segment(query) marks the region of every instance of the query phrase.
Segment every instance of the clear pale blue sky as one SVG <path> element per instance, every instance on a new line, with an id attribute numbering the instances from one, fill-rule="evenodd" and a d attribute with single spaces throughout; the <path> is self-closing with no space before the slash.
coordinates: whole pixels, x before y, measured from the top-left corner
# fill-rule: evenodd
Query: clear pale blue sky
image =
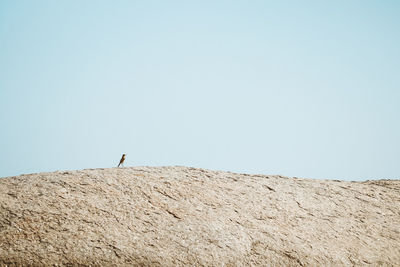
<path id="1" fill-rule="evenodd" d="M 355 180 L 400 178 L 400 1 L 100 1 L 26 1 L 2 0 L 0 4 L 0 177 L 36 172 L 116 166 L 122 153 L 127 153 L 126 166 L 181 165 L 249 173 L 280 174 L 299 177 Z"/>

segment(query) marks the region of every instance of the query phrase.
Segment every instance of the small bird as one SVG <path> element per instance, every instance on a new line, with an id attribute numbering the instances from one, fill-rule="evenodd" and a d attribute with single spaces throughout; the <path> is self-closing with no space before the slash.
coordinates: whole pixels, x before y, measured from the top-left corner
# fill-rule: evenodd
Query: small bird
<path id="1" fill-rule="evenodd" d="M 123 168 L 123 164 L 125 160 L 125 154 L 123 154 L 121 159 L 118 165 L 119 168 L 121 164 Z"/>

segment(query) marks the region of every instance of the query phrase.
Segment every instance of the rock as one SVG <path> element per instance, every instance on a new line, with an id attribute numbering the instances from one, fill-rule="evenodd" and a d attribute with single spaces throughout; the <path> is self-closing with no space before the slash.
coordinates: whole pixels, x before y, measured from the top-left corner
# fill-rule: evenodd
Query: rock
<path id="1" fill-rule="evenodd" d="M 293 178 L 278 176 L 240 174 L 183 167 L 137 167 L 129 168 L 94 169 L 88 170 L 33 174 L 0 179 L 0 266 L 40 265 L 129 266 L 135 265 L 146 266 L 280 266 L 285 265 L 296 266 L 379 265 L 400 266 L 400 180 L 388 180 L 355 182 Z"/>

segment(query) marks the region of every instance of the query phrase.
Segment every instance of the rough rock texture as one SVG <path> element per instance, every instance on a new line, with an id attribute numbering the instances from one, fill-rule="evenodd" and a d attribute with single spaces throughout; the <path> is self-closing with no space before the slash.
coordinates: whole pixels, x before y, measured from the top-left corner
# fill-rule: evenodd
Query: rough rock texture
<path id="1" fill-rule="evenodd" d="M 0 265 L 114 265 L 183 266 L 187 265 L 206 266 L 294 266 L 315 265 L 322 266 L 345 265 L 400 266 L 400 180 L 389 180 L 354 182 L 289 178 L 281 176 L 249 175 L 182 167 L 136 167 L 128 168 L 96 169 L 24 175 L 0 179 Z"/>

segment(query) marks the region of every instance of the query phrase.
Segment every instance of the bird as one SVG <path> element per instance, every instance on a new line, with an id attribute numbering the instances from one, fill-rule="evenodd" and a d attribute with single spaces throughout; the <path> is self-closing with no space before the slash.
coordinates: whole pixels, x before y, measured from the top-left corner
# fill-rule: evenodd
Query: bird
<path id="1" fill-rule="evenodd" d="M 119 168 L 120 166 L 121 165 L 122 165 L 122 167 L 125 160 L 125 154 L 122 154 L 122 157 L 118 165 Z"/>

